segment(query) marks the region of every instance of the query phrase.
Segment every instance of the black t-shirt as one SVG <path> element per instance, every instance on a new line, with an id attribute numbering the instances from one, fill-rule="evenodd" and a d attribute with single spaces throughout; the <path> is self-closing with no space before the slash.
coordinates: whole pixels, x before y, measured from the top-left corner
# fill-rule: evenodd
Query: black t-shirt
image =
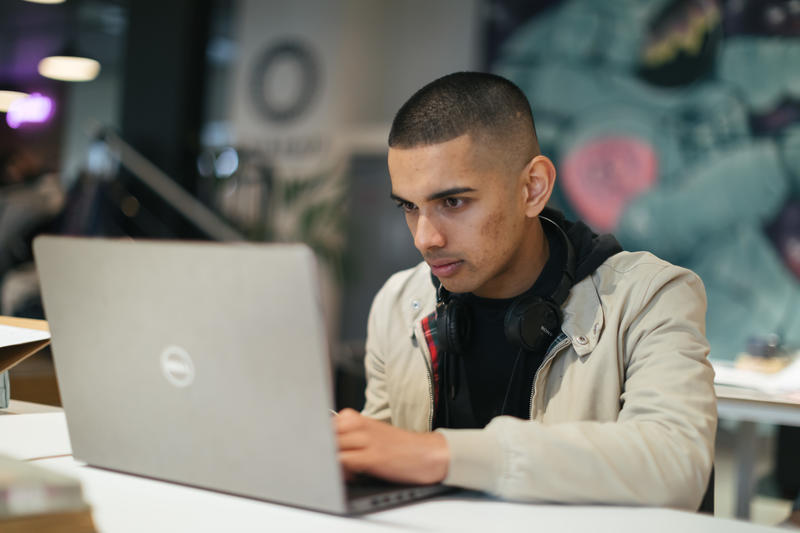
<path id="1" fill-rule="evenodd" d="M 505 299 L 493 299 L 481 298 L 471 294 L 452 295 L 462 299 L 468 306 L 472 315 L 472 336 L 467 353 L 450 359 L 448 365 L 455 360 L 458 372 L 456 394 L 452 399 L 449 391 L 440 391 L 435 423 L 436 427 L 465 428 L 483 428 L 493 418 L 502 414 L 523 418 L 529 418 L 531 391 L 534 375 L 544 357 L 544 353 L 531 353 L 514 346 L 507 340 L 504 331 L 504 323 L 506 312 L 515 298 Z M 526 292 L 542 297 L 548 297 L 554 292 L 561 278 L 566 254 L 562 241 L 549 224 L 543 224 L 550 248 L 550 256 L 535 284 Z"/>

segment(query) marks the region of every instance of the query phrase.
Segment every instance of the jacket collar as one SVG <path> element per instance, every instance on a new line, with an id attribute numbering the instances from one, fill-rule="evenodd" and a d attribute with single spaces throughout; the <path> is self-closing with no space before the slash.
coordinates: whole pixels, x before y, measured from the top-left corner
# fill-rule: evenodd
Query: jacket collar
<path id="1" fill-rule="evenodd" d="M 563 308 L 563 317 L 562 330 L 571 340 L 573 348 L 579 356 L 583 357 L 589 354 L 596 346 L 604 326 L 604 317 L 602 308 L 592 276 L 588 276 L 573 286 Z"/>
<path id="2" fill-rule="evenodd" d="M 402 302 L 402 311 L 407 327 L 409 337 L 414 337 L 415 326 L 425 317 L 434 312 L 436 305 L 436 291 L 430 280 L 430 269 L 427 264 L 423 262 L 417 267 L 417 271 L 415 277 L 417 279 L 413 286 L 413 289 L 405 292 L 406 301 Z"/>
<path id="3" fill-rule="evenodd" d="M 582 357 L 588 355 L 596 346 L 604 326 L 604 316 L 593 278 L 593 276 L 587 276 L 572 287 L 563 308 L 562 332 L 570 338 L 574 350 Z M 426 316 L 434 312 L 436 304 L 436 298 L 435 289 L 430 281 L 430 268 L 423 262 L 418 268 L 416 275 L 418 279 L 414 285 L 414 289 L 406 292 L 406 301 L 402 303 L 405 318 L 409 337 L 413 337 L 415 332 L 415 326 Z"/>

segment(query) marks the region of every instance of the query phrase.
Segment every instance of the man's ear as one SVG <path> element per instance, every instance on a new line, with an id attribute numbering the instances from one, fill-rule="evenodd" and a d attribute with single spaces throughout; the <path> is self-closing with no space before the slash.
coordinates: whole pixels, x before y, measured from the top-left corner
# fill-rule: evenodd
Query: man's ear
<path id="1" fill-rule="evenodd" d="M 549 158 L 543 155 L 538 155 L 530 161 L 523 171 L 524 172 L 525 210 L 527 216 L 532 218 L 538 216 L 546 205 L 552 193 L 554 185 L 556 174 L 555 166 Z"/>

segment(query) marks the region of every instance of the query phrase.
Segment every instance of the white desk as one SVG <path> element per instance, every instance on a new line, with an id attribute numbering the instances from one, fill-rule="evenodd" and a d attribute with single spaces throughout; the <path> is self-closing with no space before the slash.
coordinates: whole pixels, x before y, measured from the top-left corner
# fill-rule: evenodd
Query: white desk
<path id="1" fill-rule="evenodd" d="M 30 460 L 62 456 L 71 456 L 71 449 L 65 417 L 62 409 L 25 402 L 11 400 L 8 409 L 0 409 L 0 454 L 23 460 Z"/>
<path id="2" fill-rule="evenodd" d="M 754 472 L 756 448 L 756 422 L 794 426 L 800 426 L 800 400 L 795 397 L 770 395 L 735 387 L 716 385 L 719 418 L 738 421 L 736 456 L 737 460 L 736 505 L 736 516 L 740 518 L 748 518 L 750 514 L 750 503 L 754 490 Z"/>
<path id="3" fill-rule="evenodd" d="M 753 533 L 780 530 L 773 528 L 675 510 L 631 507 L 542 505 L 502 502 L 473 493 L 459 493 L 355 518 L 346 518 L 293 508 L 84 466 L 68 456 L 35 459 L 36 464 L 49 467 L 80 479 L 99 531 L 103 533 L 205 531 L 353 532 L 485 532 L 499 529 L 524 530 L 630 533 L 653 532 Z M 26 456 L 35 457 L 43 449 L 48 452 L 63 451 L 67 435 L 62 413 L 50 418 L 42 413 L 0 417 L 0 453 L 21 449 L 19 444 L 43 440 L 49 444 Z M 29 420 L 20 424 L 20 418 Z"/>

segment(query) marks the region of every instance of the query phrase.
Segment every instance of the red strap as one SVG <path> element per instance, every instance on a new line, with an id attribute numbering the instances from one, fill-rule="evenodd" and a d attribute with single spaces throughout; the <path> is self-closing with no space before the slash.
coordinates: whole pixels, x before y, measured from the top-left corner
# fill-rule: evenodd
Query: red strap
<path id="1" fill-rule="evenodd" d="M 430 352 L 431 358 L 431 365 L 433 376 L 434 413 L 438 405 L 439 383 L 439 363 L 438 350 L 436 346 L 434 338 L 435 322 L 435 312 L 424 318 L 421 323 L 426 343 Z"/>

